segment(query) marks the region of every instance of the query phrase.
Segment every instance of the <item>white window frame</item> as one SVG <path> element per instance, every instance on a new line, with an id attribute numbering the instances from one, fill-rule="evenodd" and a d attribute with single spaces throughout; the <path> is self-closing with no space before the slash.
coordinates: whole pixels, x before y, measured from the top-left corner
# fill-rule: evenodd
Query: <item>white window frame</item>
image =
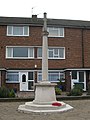
<path id="1" fill-rule="evenodd" d="M 34 81 L 35 83 L 34 79 L 35 79 L 34 71 L 28 71 L 28 73 L 29 75 L 29 72 L 33 72 L 33 80 L 28 79 L 28 82 L 33 82 L 33 88 L 34 86 Z M 33 90 L 29 90 L 28 88 L 28 91 L 34 91 L 34 87 Z"/>
<path id="2" fill-rule="evenodd" d="M 64 37 L 64 28 L 54 27 L 48 27 L 47 30 L 49 33 L 48 37 Z M 50 33 L 50 29 L 55 30 L 57 30 L 57 34 L 59 35 L 55 35 L 55 36 L 51 34 Z M 63 35 L 60 35 L 61 28 L 63 31 Z"/>
<path id="3" fill-rule="evenodd" d="M 33 59 L 34 57 L 34 47 L 26 46 L 6 46 L 6 57 L 8 59 Z M 13 48 L 15 48 L 16 47 L 24 47 L 22 48 L 27 47 L 28 49 L 28 56 L 26 57 L 13 57 Z M 29 48 L 33 48 L 33 57 L 30 57 L 29 54 L 30 53 Z M 11 53 L 11 57 L 8 57 L 8 53 L 7 52 L 8 52 L 8 48 L 11 48 L 12 49 Z"/>
<path id="4" fill-rule="evenodd" d="M 48 50 L 48 59 L 65 59 L 65 47 L 49 47 Z M 62 48 L 64 49 L 64 54 L 63 52 L 64 56 L 63 58 L 59 57 L 59 49 Z M 51 48 L 53 52 L 53 57 L 49 57 L 49 49 Z M 58 49 L 58 55 L 57 53 L 58 57 L 54 57 L 55 55 L 54 49 Z M 37 56 L 38 59 L 42 59 L 42 57 L 39 57 Z M 40 48 L 39 46 L 37 49 Z M 38 54 L 37 53 L 37 55 L 38 55 Z"/>
<path id="5" fill-rule="evenodd" d="M 17 26 L 7 26 L 7 36 L 29 36 L 29 26 L 21 26 L 15 25 Z M 22 27 L 23 30 L 23 34 L 21 35 L 14 35 L 13 32 L 13 28 L 15 27 Z M 27 35 L 24 34 L 24 27 L 28 27 L 28 31 Z M 8 34 L 9 29 L 8 31 L 9 27 L 11 27 L 12 31 L 11 29 L 12 33 L 10 34 Z"/>
<path id="6" fill-rule="evenodd" d="M 17 71 L 11 71 L 11 73 L 8 71 L 9 73 L 8 74 L 14 74 L 18 73 L 18 81 L 8 81 L 7 79 L 7 73 L 6 76 L 6 83 L 19 83 L 19 72 Z"/>

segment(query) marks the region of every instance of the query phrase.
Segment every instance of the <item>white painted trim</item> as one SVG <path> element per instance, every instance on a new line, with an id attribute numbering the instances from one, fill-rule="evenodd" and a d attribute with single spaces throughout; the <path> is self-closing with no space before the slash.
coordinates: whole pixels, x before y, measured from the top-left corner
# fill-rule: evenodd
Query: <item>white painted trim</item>
<path id="1" fill-rule="evenodd" d="M 65 71 L 70 70 L 75 70 L 79 71 L 82 70 L 90 70 L 90 68 L 72 68 L 74 69 L 70 68 L 72 69 L 65 69 Z"/>
<path id="2" fill-rule="evenodd" d="M 6 69 L 4 68 L 0 68 L 0 71 L 6 71 Z"/>
<path id="3" fill-rule="evenodd" d="M 17 81 L 6 81 L 6 83 L 18 83 L 19 84 L 21 82 Z"/>

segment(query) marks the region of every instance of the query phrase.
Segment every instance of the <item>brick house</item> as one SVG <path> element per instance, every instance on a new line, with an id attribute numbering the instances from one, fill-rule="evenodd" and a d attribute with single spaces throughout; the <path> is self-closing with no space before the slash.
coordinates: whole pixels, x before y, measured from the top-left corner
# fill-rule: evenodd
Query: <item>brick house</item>
<path id="1" fill-rule="evenodd" d="M 16 91 L 34 91 L 34 83 L 40 81 L 42 78 L 42 69 L 41 71 L 42 65 L 42 37 L 43 19 L 41 18 L 37 18 L 37 16 L 33 14 L 32 18 L 7 17 L 0 17 L 0 86 L 7 86 L 8 88 L 12 88 Z M 62 80 L 62 84 L 64 92 L 65 91 L 70 91 L 70 89 L 72 89 L 74 85 L 79 85 L 84 88 L 83 89 L 85 92 L 87 89 L 88 82 L 90 78 L 90 22 L 88 21 L 67 20 L 55 19 L 48 19 L 48 33 L 49 31 L 48 40 L 48 63 L 49 67 L 48 72 L 49 80 L 52 82 L 56 82 L 56 83 L 60 80 Z"/>

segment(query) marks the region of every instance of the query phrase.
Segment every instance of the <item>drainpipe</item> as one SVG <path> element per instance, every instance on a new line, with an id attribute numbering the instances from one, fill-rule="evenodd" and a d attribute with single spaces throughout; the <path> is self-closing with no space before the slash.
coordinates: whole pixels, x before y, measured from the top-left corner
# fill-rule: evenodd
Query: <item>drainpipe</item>
<path id="1" fill-rule="evenodd" d="M 84 30 L 83 27 L 81 31 L 82 33 L 82 44 L 81 42 L 82 46 L 82 68 L 84 68 L 84 43 L 83 34 Z"/>

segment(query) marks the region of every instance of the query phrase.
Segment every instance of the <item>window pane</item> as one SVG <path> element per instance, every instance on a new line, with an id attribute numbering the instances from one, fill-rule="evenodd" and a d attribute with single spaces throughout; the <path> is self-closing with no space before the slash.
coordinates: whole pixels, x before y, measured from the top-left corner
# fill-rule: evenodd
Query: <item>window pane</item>
<path id="1" fill-rule="evenodd" d="M 56 73 L 52 72 L 50 72 L 48 73 L 49 77 L 48 75 L 49 81 L 58 81 L 59 77 L 59 72 L 54 72 Z"/>
<path id="2" fill-rule="evenodd" d="M 65 76 L 64 72 L 60 72 L 60 80 L 64 80 L 65 78 Z"/>
<path id="3" fill-rule="evenodd" d="M 22 47 L 17 47 L 13 48 L 13 57 L 28 57 L 28 48 Z"/>
<path id="4" fill-rule="evenodd" d="M 60 80 L 60 79 L 64 80 L 65 76 L 64 72 L 58 72 L 60 71 L 54 72 L 50 72 L 49 70 L 48 75 L 49 81 L 54 82 L 56 82 Z M 42 73 L 40 71 L 38 74 L 38 81 L 41 81 L 42 79 Z"/>
<path id="5" fill-rule="evenodd" d="M 24 35 L 28 35 L 28 26 L 25 26 L 24 29 Z"/>
<path id="6" fill-rule="evenodd" d="M 31 82 L 30 80 L 28 83 L 28 90 L 33 90 L 34 88 L 33 81 Z"/>
<path id="7" fill-rule="evenodd" d="M 13 57 L 12 54 L 12 48 L 7 48 L 7 57 Z"/>
<path id="8" fill-rule="evenodd" d="M 54 57 L 57 58 L 59 57 L 58 50 L 56 47 L 54 50 Z"/>
<path id="9" fill-rule="evenodd" d="M 26 75 L 24 73 L 22 76 L 22 82 L 26 82 Z"/>
<path id="10" fill-rule="evenodd" d="M 19 73 L 17 72 L 7 72 L 7 81 L 19 81 Z"/>
<path id="11" fill-rule="evenodd" d="M 49 31 L 50 35 L 54 36 L 58 36 L 58 30 L 56 29 L 51 28 L 50 30 L 49 28 Z"/>
<path id="12" fill-rule="evenodd" d="M 51 48 L 48 49 L 49 59 L 50 57 L 53 58 L 53 49 Z"/>
<path id="13" fill-rule="evenodd" d="M 38 74 L 38 81 L 41 81 L 42 79 L 42 73 L 40 71 Z"/>
<path id="14" fill-rule="evenodd" d="M 11 35 L 12 35 L 12 26 L 8 26 L 8 34 Z"/>
<path id="15" fill-rule="evenodd" d="M 23 35 L 23 27 L 15 27 L 14 25 L 13 30 L 13 35 Z"/>
<path id="16" fill-rule="evenodd" d="M 28 57 L 35 57 L 33 55 L 34 49 L 32 48 L 28 48 L 28 54 L 29 52 Z"/>
<path id="17" fill-rule="evenodd" d="M 33 72 L 28 72 L 28 80 L 33 80 Z"/>
<path id="18" fill-rule="evenodd" d="M 50 57 L 53 58 L 53 51 L 49 51 L 49 59 Z"/>
<path id="19" fill-rule="evenodd" d="M 64 36 L 64 28 L 57 28 L 59 27 L 56 28 L 50 27 L 48 28 L 49 36 L 55 37 L 53 36 L 57 37 L 62 36 L 60 37 Z"/>
<path id="20" fill-rule="evenodd" d="M 59 56 L 60 58 L 64 58 L 64 48 L 59 48 Z"/>
<path id="21" fill-rule="evenodd" d="M 79 72 L 79 82 L 84 82 L 84 72 Z"/>
<path id="22" fill-rule="evenodd" d="M 60 36 L 64 36 L 64 28 L 60 28 Z"/>
<path id="23" fill-rule="evenodd" d="M 37 55 L 38 57 L 42 57 L 42 48 L 38 48 L 37 51 Z"/>
<path id="24" fill-rule="evenodd" d="M 54 54 L 56 54 L 57 56 L 58 52 L 58 49 L 56 49 L 58 48 L 54 49 Z"/>
<path id="25" fill-rule="evenodd" d="M 77 71 L 72 71 L 72 79 L 77 79 Z"/>

